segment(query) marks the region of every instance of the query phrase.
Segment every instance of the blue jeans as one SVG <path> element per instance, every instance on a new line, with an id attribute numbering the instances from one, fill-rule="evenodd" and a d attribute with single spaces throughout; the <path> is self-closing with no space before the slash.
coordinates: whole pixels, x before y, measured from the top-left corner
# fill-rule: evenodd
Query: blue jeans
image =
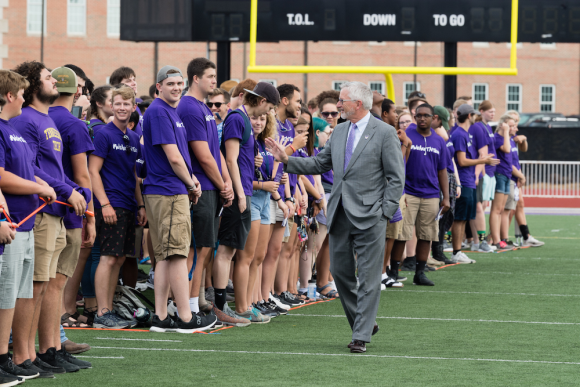
<path id="1" fill-rule="evenodd" d="M 261 220 L 261 224 L 268 225 L 270 224 L 270 193 L 266 191 L 262 190 L 254 190 L 253 195 L 251 199 L 251 221 Z"/>
<path id="2" fill-rule="evenodd" d="M 96 298 L 94 283 L 95 273 L 97 269 L 100 259 L 100 247 L 99 240 L 100 239 L 96 238 L 92 249 L 91 254 L 88 258 L 86 263 L 85 268 L 81 282 L 82 291 L 84 298 Z"/>

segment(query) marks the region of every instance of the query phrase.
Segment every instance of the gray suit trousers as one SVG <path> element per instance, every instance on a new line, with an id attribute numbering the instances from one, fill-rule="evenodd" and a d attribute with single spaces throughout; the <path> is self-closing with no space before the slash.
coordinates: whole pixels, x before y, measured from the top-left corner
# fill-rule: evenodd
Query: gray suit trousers
<path id="1" fill-rule="evenodd" d="M 370 342 L 379 304 L 381 289 L 381 279 L 387 222 L 387 218 L 383 216 L 378 223 L 366 230 L 359 230 L 349 220 L 342 205 L 339 204 L 335 216 L 334 226 L 330 234 L 330 269 L 335 281 L 342 305 L 353 333 L 351 339 Z M 357 282 L 355 272 L 358 268 L 359 289 L 356 288 Z"/>

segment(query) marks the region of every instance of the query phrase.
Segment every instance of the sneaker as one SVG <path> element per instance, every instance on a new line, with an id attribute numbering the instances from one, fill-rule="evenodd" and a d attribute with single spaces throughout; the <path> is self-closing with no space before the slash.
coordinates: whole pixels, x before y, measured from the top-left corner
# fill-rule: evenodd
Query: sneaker
<path id="1" fill-rule="evenodd" d="M 477 244 L 473 242 L 471 244 L 470 250 L 473 251 L 479 251 L 479 244 Z M 463 248 L 463 245 L 462 246 Z"/>
<path id="2" fill-rule="evenodd" d="M 10 357 L 7 361 L 0 365 L 0 369 L 6 373 L 16 378 L 21 378 L 25 380 L 29 379 L 33 379 L 39 377 L 39 372 L 28 367 L 23 368 L 13 363 L 12 359 Z M 22 364 L 28 362 L 32 365 L 29 359 Z"/>
<path id="3" fill-rule="evenodd" d="M 400 273 L 399 273 L 396 278 L 397 282 L 402 282 L 407 281 L 408 278 L 404 276 L 401 276 Z"/>
<path id="4" fill-rule="evenodd" d="M 152 319 L 152 325 L 149 330 L 151 332 L 157 332 L 161 333 L 170 332 L 176 332 L 178 327 L 174 320 L 168 315 L 166 319 L 162 320 L 155 314 Z"/>
<path id="5" fill-rule="evenodd" d="M 52 347 L 47 350 L 45 354 L 38 354 L 37 352 L 37 357 L 40 357 L 41 360 L 50 365 L 56 367 L 60 367 L 64 369 L 66 373 L 76 372 L 80 370 L 80 369 L 77 365 L 70 363 L 57 354 L 56 348 Z"/>
<path id="6" fill-rule="evenodd" d="M 192 313 L 192 318 L 189 322 L 185 322 L 178 317 L 177 319 L 178 333 L 192 333 L 196 331 L 203 331 L 211 329 L 214 327 L 217 321 L 217 317 L 214 315 L 206 315 L 203 313 Z"/>
<path id="7" fill-rule="evenodd" d="M 461 249 L 468 249 L 470 246 L 469 242 L 466 240 L 464 240 L 461 245 Z"/>
<path id="8" fill-rule="evenodd" d="M 488 245 L 491 249 L 491 250 L 495 252 L 496 250 L 497 252 L 497 247 L 495 245 L 491 244 L 488 243 Z"/>
<path id="9" fill-rule="evenodd" d="M 287 315 L 288 313 L 288 309 L 282 308 L 277 305 L 272 299 L 267 300 L 269 301 L 262 301 L 260 302 L 264 302 L 265 306 L 274 311 L 275 311 L 281 315 Z"/>
<path id="10" fill-rule="evenodd" d="M 500 242 L 494 245 L 497 249 L 498 250 L 513 250 L 513 248 L 509 247 L 505 241 L 500 241 Z"/>
<path id="11" fill-rule="evenodd" d="M 545 243 L 540 241 L 529 235 L 527 240 L 524 240 L 523 242 L 523 246 L 539 247 L 544 245 Z"/>
<path id="12" fill-rule="evenodd" d="M 24 382 L 24 379 L 10 374 L 5 372 L 0 369 L 0 386 L 5 387 L 15 386 Z"/>
<path id="13" fill-rule="evenodd" d="M 235 302 L 235 297 L 231 294 L 227 293 L 227 290 L 226 293 L 226 302 Z"/>
<path id="14" fill-rule="evenodd" d="M 108 312 L 105 313 L 101 316 L 95 316 L 93 324 L 93 327 L 99 329 L 122 329 L 129 328 L 132 324 L 128 321 L 122 320 L 115 314 L 107 309 Z"/>
<path id="15" fill-rule="evenodd" d="M 249 319 L 252 324 L 265 324 L 270 322 L 270 317 L 266 316 L 265 316 L 259 312 L 256 308 L 252 308 L 251 310 L 246 310 L 245 312 L 241 313 L 236 313 L 241 317 L 247 319 Z"/>
<path id="16" fill-rule="evenodd" d="M 282 300 L 295 305 L 303 305 L 307 302 L 306 301 L 298 299 L 292 294 L 290 292 L 286 291 L 280 295 L 281 300 Z"/>
<path id="17" fill-rule="evenodd" d="M 178 310 L 175 303 L 171 300 L 168 300 L 167 311 L 167 312 L 171 317 L 175 317 L 177 316 L 177 312 Z"/>
<path id="18" fill-rule="evenodd" d="M 264 303 L 258 303 L 260 302 L 252 304 L 252 307 L 256 308 L 262 314 L 271 318 L 275 318 L 281 315 L 277 312 L 266 307 Z"/>
<path id="19" fill-rule="evenodd" d="M 38 372 L 39 376 L 37 377 L 42 378 L 55 378 L 54 374 L 50 371 L 46 371 L 37 367 L 32 363 L 30 359 L 27 359 L 22 363 L 17 366 L 19 367 L 26 370 L 26 369 L 30 370 L 34 372 Z M 3 385 L 1 384 L 0 384 L 1 387 Z"/>
<path id="20" fill-rule="evenodd" d="M 282 309 L 286 311 L 290 309 L 291 307 L 291 306 L 280 301 L 280 299 L 272 294 L 270 294 L 270 302 L 275 304 L 279 309 Z"/>
<path id="21" fill-rule="evenodd" d="M 226 287 L 226 293 L 233 294 L 234 294 L 234 290 L 233 283 L 231 279 L 228 279 L 228 285 Z"/>
<path id="22" fill-rule="evenodd" d="M 453 250 L 453 248 L 451 244 L 446 240 L 444 240 L 443 244 L 443 248 L 444 252 L 452 252 Z"/>
<path id="23" fill-rule="evenodd" d="M 132 317 L 128 319 L 122 317 L 115 311 L 111 312 L 113 313 L 115 319 L 117 319 L 118 323 L 121 325 L 129 324 L 128 327 L 129 328 L 133 328 L 137 326 L 138 325 L 138 321 L 134 318 Z"/>
<path id="24" fill-rule="evenodd" d="M 430 266 L 435 267 L 439 267 L 444 265 L 444 262 L 440 261 L 435 259 L 430 256 L 429 256 L 427 261 L 427 265 Z"/>
<path id="25" fill-rule="evenodd" d="M 426 277 L 424 271 L 418 271 L 420 272 L 416 272 L 413 281 L 414 286 L 415 285 L 428 286 L 434 286 L 434 283 Z"/>
<path id="26" fill-rule="evenodd" d="M 205 289 L 205 298 L 208 302 L 215 303 L 215 294 L 213 286 Z"/>
<path id="27" fill-rule="evenodd" d="M 476 261 L 466 256 L 463 252 L 459 251 L 457 254 L 452 256 L 452 260 L 456 263 L 468 264 L 472 263 L 476 263 Z"/>
<path id="28" fill-rule="evenodd" d="M 225 326 L 245 327 L 250 325 L 252 323 L 247 319 L 241 318 L 235 314 L 235 312 L 231 310 L 226 303 L 223 311 L 218 308 L 214 305 L 212 311 L 220 322 Z"/>
<path id="29" fill-rule="evenodd" d="M 517 243 L 508 239 L 507 238 L 506 243 L 507 245 L 514 248 L 520 247 L 521 246 Z"/>
<path id="30" fill-rule="evenodd" d="M 391 277 L 387 277 L 387 278 L 381 281 L 381 290 L 385 290 L 387 288 L 393 287 L 396 288 L 401 288 L 405 286 L 400 282 L 398 282 L 395 278 Z M 383 289 L 383 285 L 386 288 L 384 289 Z"/>
<path id="31" fill-rule="evenodd" d="M 52 373 L 53 374 L 61 374 L 66 373 L 66 371 L 63 367 L 53 366 L 47 363 L 40 359 L 40 357 L 36 356 L 36 360 L 32 363 L 39 369 L 43 371 Z"/>
<path id="32" fill-rule="evenodd" d="M 71 354 L 62 348 L 60 351 L 57 351 L 57 356 L 59 356 L 64 360 L 79 367 L 81 369 L 88 369 L 92 368 L 92 364 L 90 362 L 81 360 L 76 358 Z"/>
<path id="33" fill-rule="evenodd" d="M 483 240 L 479 245 L 477 250 L 478 252 L 491 253 L 493 252 L 492 248 L 490 246 L 487 241 Z"/>
<path id="34" fill-rule="evenodd" d="M 400 271 L 415 271 L 416 269 L 416 257 L 407 257 L 400 266 Z"/>
<path id="35" fill-rule="evenodd" d="M 154 271 L 150 269 L 149 274 L 146 282 L 146 286 L 151 289 L 154 289 Z"/>

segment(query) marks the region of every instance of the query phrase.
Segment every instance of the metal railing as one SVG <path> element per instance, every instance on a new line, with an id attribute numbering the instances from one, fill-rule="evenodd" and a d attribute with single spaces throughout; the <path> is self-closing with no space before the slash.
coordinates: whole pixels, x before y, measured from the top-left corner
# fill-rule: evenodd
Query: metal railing
<path id="1" fill-rule="evenodd" d="M 580 162 L 554 161 L 544 161 L 520 160 L 522 172 L 526 177 L 527 182 L 525 187 L 523 187 L 522 192 L 525 197 L 568 198 L 580 198 Z"/>

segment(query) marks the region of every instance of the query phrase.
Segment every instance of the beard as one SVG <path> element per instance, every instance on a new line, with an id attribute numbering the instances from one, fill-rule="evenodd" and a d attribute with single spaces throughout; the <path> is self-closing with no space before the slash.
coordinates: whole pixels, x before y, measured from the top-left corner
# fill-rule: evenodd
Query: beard
<path id="1" fill-rule="evenodd" d="M 285 107 L 285 112 L 287 117 L 290 118 L 297 118 L 297 115 L 296 110 L 292 109 L 290 105 L 289 105 Z"/>
<path id="2" fill-rule="evenodd" d="M 58 92 L 54 94 L 45 93 L 41 88 L 37 93 L 36 96 L 39 101 L 44 104 L 52 104 L 59 97 L 59 93 Z"/>

